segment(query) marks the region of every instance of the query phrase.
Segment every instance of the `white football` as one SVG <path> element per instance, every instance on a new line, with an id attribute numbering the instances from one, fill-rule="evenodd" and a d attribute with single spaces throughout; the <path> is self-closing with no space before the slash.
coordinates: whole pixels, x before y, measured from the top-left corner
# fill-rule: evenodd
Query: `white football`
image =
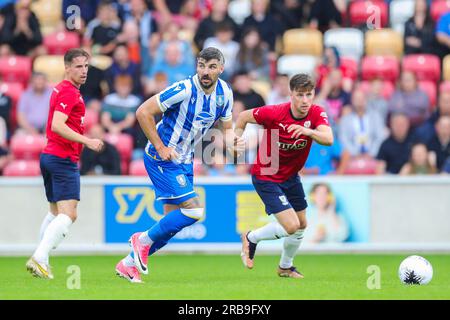
<path id="1" fill-rule="evenodd" d="M 432 266 L 429 261 L 422 257 L 416 255 L 412 255 L 403 260 L 400 265 L 398 272 L 400 280 L 405 284 L 416 284 L 423 285 L 428 284 L 431 280 L 433 276 L 433 270 Z"/>

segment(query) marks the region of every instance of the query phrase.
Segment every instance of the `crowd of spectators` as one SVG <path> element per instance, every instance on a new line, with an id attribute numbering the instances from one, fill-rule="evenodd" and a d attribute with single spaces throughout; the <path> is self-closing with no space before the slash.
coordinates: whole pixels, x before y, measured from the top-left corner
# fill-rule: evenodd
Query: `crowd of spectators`
<path id="1" fill-rule="evenodd" d="M 87 134 L 110 141 L 103 154 L 94 155 L 85 150 L 81 158 L 81 174 L 128 174 L 132 161 L 140 161 L 146 139 L 135 118 L 135 111 L 142 102 L 171 84 L 195 73 L 195 54 L 208 45 L 217 47 L 225 54 L 226 63 L 223 78 L 232 85 L 235 103 L 234 112 L 289 101 L 289 75 L 277 71 L 277 62 L 283 55 L 283 35 L 290 29 L 318 30 L 323 34 L 329 30 L 359 27 L 364 32 L 368 32 L 367 25 L 352 25 L 350 6 L 363 0 L 157 0 L 58 0 L 17 0 L 0 3 L 0 58 L 24 56 L 34 61 L 41 56 L 51 55 L 45 37 L 60 32 L 76 34 L 80 45 L 94 57 L 107 57 L 107 66 L 93 63 L 89 70 L 87 82 L 81 89 L 88 111 Z M 423 174 L 450 172 L 450 85 L 443 80 L 444 60 L 450 52 L 450 8 L 438 16 L 432 16 L 430 0 L 413 0 L 415 12 L 403 24 L 403 55 L 428 54 L 439 57 L 441 78 L 433 84 L 438 92 L 434 97 L 436 104 L 422 85 L 420 75 L 409 70 L 401 70 L 392 82 L 379 76 L 363 81 L 359 70 L 363 56 L 355 60 L 356 72 L 344 61 L 349 59 L 335 46 L 325 46 L 312 71 L 317 83 L 316 100 L 328 113 L 335 137 L 335 145 L 329 148 L 313 144 L 304 174 L 346 174 L 354 162 L 370 167 L 364 174 Z M 52 84 L 47 73 L 33 69 L 26 86 L 16 98 L 8 91 L 13 87 L 0 67 L 0 173 L 14 158 L 10 143 L 13 136 L 44 135 Z M 207 175 L 234 175 L 248 173 L 248 165 L 219 164 L 227 155 L 215 152 L 213 164 L 196 164 L 197 173 Z M 60 4 L 60 19 L 50 27 L 35 10 L 47 2 Z M 247 159 L 250 163 L 255 157 L 258 135 L 256 126 L 248 135 L 250 141 Z M 123 158 L 124 140 L 110 138 L 115 135 L 126 135 L 131 142 L 132 154 Z M 75 30 L 67 22 L 73 20 L 69 8 L 77 5 L 82 16 L 75 16 Z M 379 1 L 388 7 L 394 2 L 406 0 Z M 387 21 L 386 28 L 393 28 Z"/>

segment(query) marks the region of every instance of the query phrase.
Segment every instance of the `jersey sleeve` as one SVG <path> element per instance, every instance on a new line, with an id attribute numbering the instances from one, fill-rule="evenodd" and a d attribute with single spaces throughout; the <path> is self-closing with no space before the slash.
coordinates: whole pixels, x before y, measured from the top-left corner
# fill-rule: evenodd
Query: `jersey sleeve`
<path id="1" fill-rule="evenodd" d="M 315 110 L 315 125 L 314 127 L 316 128 L 321 125 L 323 125 L 330 126 L 327 114 L 322 107 L 317 107 Z"/>
<path id="2" fill-rule="evenodd" d="M 173 107 L 184 100 L 188 97 L 188 91 L 184 82 L 178 82 L 159 93 L 157 97 L 158 104 L 162 112 L 164 112 L 169 109 Z"/>
<path id="3" fill-rule="evenodd" d="M 274 110 L 272 106 L 262 106 L 264 107 L 254 108 L 253 111 L 253 115 L 257 123 L 264 126 L 268 126 L 273 122 L 273 118 Z"/>
<path id="4" fill-rule="evenodd" d="M 56 99 L 55 110 L 63 113 L 67 115 L 69 115 L 74 106 L 78 103 L 79 97 L 79 96 L 76 91 L 69 90 L 65 89 L 67 90 L 61 90 L 59 94 Z"/>
<path id="5" fill-rule="evenodd" d="M 232 91 L 230 89 L 227 94 L 228 95 L 227 100 L 227 104 L 226 104 L 224 109 L 222 112 L 220 119 L 222 121 L 230 121 L 232 118 L 232 111 L 234 102 L 233 95 Z"/>

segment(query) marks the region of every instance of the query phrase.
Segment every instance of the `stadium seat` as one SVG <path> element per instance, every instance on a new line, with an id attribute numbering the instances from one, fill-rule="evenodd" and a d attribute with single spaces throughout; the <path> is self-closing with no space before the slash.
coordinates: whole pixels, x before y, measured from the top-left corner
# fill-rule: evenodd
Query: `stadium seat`
<path id="1" fill-rule="evenodd" d="M 402 70 L 404 71 L 408 70 L 413 72 L 416 76 L 419 81 L 426 80 L 434 81 L 436 84 L 440 79 L 440 61 L 438 57 L 434 55 L 428 54 L 411 54 L 403 57 L 402 64 Z"/>
<path id="2" fill-rule="evenodd" d="M 392 28 L 398 32 L 403 35 L 404 33 L 404 25 L 406 21 L 414 15 L 415 0 L 395 0 L 390 3 L 390 23 Z"/>
<path id="3" fill-rule="evenodd" d="M 79 35 L 75 32 L 70 32 L 64 31 L 66 32 L 58 32 L 50 34 L 44 37 L 43 42 L 45 47 L 47 48 L 48 54 L 53 55 L 64 55 L 67 50 L 74 48 L 78 48 L 80 45 L 80 40 Z"/>
<path id="4" fill-rule="evenodd" d="M 313 75 L 317 63 L 317 59 L 315 56 L 307 55 L 287 55 L 281 56 L 278 60 L 277 65 L 277 69 L 279 73 L 284 73 L 292 76 L 298 73 L 305 73 Z"/>
<path id="5" fill-rule="evenodd" d="M 339 28 L 337 29 L 333 29 L 327 30 L 324 34 L 324 44 L 327 48 L 333 46 L 337 48 L 339 52 L 341 57 L 345 57 L 352 58 L 359 62 L 364 52 L 364 35 L 362 31 L 355 28 Z"/>
<path id="6" fill-rule="evenodd" d="M 0 86 L 0 92 L 8 96 L 12 99 L 12 108 L 10 112 L 10 113 L 11 126 L 13 130 L 16 126 L 17 122 L 17 104 L 20 97 L 24 90 L 24 85 L 20 82 L 10 82 L 12 83 L 3 82 Z"/>
<path id="7" fill-rule="evenodd" d="M 286 55 L 298 54 L 318 56 L 322 56 L 323 44 L 323 37 L 322 33 L 318 30 L 310 29 L 305 29 L 297 28 L 295 29 L 290 29 L 284 32 L 283 37 L 283 44 L 284 48 L 283 53 Z"/>
<path id="8" fill-rule="evenodd" d="M 105 140 L 110 143 L 116 147 L 120 155 L 121 159 L 121 161 L 124 161 L 129 162 L 130 159 L 132 154 L 133 148 L 133 139 L 131 135 L 123 133 L 117 134 L 112 134 L 108 133 L 105 137 Z"/>
<path id="9" fill-rule="evenodd" d="M 86 108 L 86 110 L 84 120 L 84 125 L 85 131 L 87 134 L 92 127 L 92 126 L 99 123 L 99 112 L 92 109 Z"/>
<path id="10" fill-rule="evenodd" d="M 144 161 L 141 159 L 137 160 L 135 160 L 131 161 L 129 168 L 129 175 L 134 176 L 147 176 L 147 172 L 145 168 Z"/>
<path id="11" fill-rule="evenodd" d="M 39 159 L 39 157 L 46 144 L 46 138 L 42 135 L 20 134 L 15 134 L 11 139 L 10 146 L 11 152 L 15 159 L 30 160 L 35 160 Z"/>
<path id="12" fill-rule="evenodd" d="M 361 75 L 363 80 L 370 80 L 375 78 L 379 78 L 383 80 L 388 80 L 394 83 L 397 79 L 399 75 L 399 62 L 397 58 L 393 56 L 366 56 L 362 59 L 361 70 Z"/>
<path id="13" fill-rule="evenodd" d="M 382 85 L 383 85 L 381 93 L 383 97 L 387 100 L 389 100 L 394 92 L 395 91 L 395 87 L 393 83 L 390 81 L 386 80 L 385 82 L 384 80 Z M 363 92 L 368 93 L 370 90 L 370 81 L 362 81 L 359 83 L 359 87 Z"/>
<path id="14" fill-rule="evenodd" d="M 445 13 L 450 12 L 450 1 L 446 0 L 433 0 L 431 6 L 430 11 L 431 17 L 433 21 L 437 22 L 441 16 Z"/>
<path id="15" fill-rule="evenodd" d="M 98 69 L 105 70 L 110 67 L 113 61 L 111 57 L 104 55 L 93 55 L 90 60 L 90 64 L 98 68 Z"/>
<path id="16" fill-rule="evenodd" d="M 362 157 L 353 157 L 349 162 L 347 166 L 344 171 L 344 174 L 349 175 L 372 175 L 376 174 L 377 161 L 376 160 L 372 158 Z"/>
<path id="17" fill-rule="evenodd" d="M 443 71 L 443 80 L 448 81 L 450 81 L 450 54 L 444 57 L 442 65 Z"/>
<path id="18" fill-rule="evenodd" d="M 7 165 L 3 170 L 3 175 L 8 177 L 31 176 L 37 176 L 41 175 L 40 166 L 39 160 L 14 160 Z"/>
<path id="19" fill-rule="evenodd" d="M 31 68 L 32 62 L 30 57 L 24 56 L 10 56 L 8 57 L 0 57 L 0 74 L 5 82 L 18 82 L 22 83 L 24 87 L 28 85 L 28 82 L 31 75 L 32 67 Z"/>
<path id="20" fill-rule="evenodd" d="M 47 78 L 50 83 L 58 83 L 63 80 L 64 76 L 65 69 L 64 64 L 64 59 L 63 55 L 44 55 L 42 56 L 38 56 L 35 60 L 33 66 L 33 70 L 37 72 L 41 72 L 47 75 Z"/>
<path id="21" fill-rule="evenodd" d="M 383 29 L 370 30 L 366 32 L 365 37 L 365 43 L 366 55 L 372 56 L 373 55 L 393 55 L 399 58 L 403 57 L 403 38 L 401 34 L 392 29 L 387 28 Z"/>
<path id="22" fill-rule="evenodd" d="M 32 1 L 31 8 L 37 17 L 40 23 L 41 31 L 44 36 L 53 33 L 58 25 L 62 20 L 62 0 L 38 0 L 36 1 Z"/>
<path id="23" fill-rule="evenodd" d="M 349 6 L 349 13 L 350 23 L 352 27 L 357 27 L 364 26 L 368 23 L 372 24 L 374 28 L 386 27 L 388 23 L 388 7 L 386 3 L 382 0 L 369 0 L 365 1 L 353 1 Z M 379 19 L 373 19 L 374 13 L 379 13 Z"/>
<path id="24" fill-rule="evenodd" d="M 355 60 L 351 58 L 341 58 L 341 65 L 345 67 L 347 71 L 346 73 L 348 77 L 354 81 L 358 78 L 359 71 L 358 70 L 358 62 Z"/>
<path id="25" fill-rule="evenodd" d="M 251 1 L 249 0 L 233 0 L 235 1 L 230 1 L 228 5 L 228 14 L 237 24 L 241 25 L 247 17 L 251 15 Z"/>
<path id="26" fill-rule="evenodd" d="M 434 110 L 436 106 L 437 94 L 437 87 L 435 82 L 431 81 L 423 80 L 425 81 L 419 81 L 418 84 L 419 88 L 424 91 L 427 95 L 429 99 L 430 105 L 430 110 Z"/>

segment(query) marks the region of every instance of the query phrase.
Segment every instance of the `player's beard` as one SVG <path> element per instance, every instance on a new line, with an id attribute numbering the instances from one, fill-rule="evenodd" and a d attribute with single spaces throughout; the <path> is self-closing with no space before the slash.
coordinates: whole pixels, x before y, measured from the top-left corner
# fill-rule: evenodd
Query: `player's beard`
<path id="1" fill-rule="evenodd" d="M 209 78 L 203 78 L 206 79 L 210 80 L 210 84 L 205 85 L 202 81 L 204 79 L 202 79 L 199 81 L 201 86 L 202 86 L 203 89 L 209 89 L 217 82 L 212 79 L 208 77 Z"/>

